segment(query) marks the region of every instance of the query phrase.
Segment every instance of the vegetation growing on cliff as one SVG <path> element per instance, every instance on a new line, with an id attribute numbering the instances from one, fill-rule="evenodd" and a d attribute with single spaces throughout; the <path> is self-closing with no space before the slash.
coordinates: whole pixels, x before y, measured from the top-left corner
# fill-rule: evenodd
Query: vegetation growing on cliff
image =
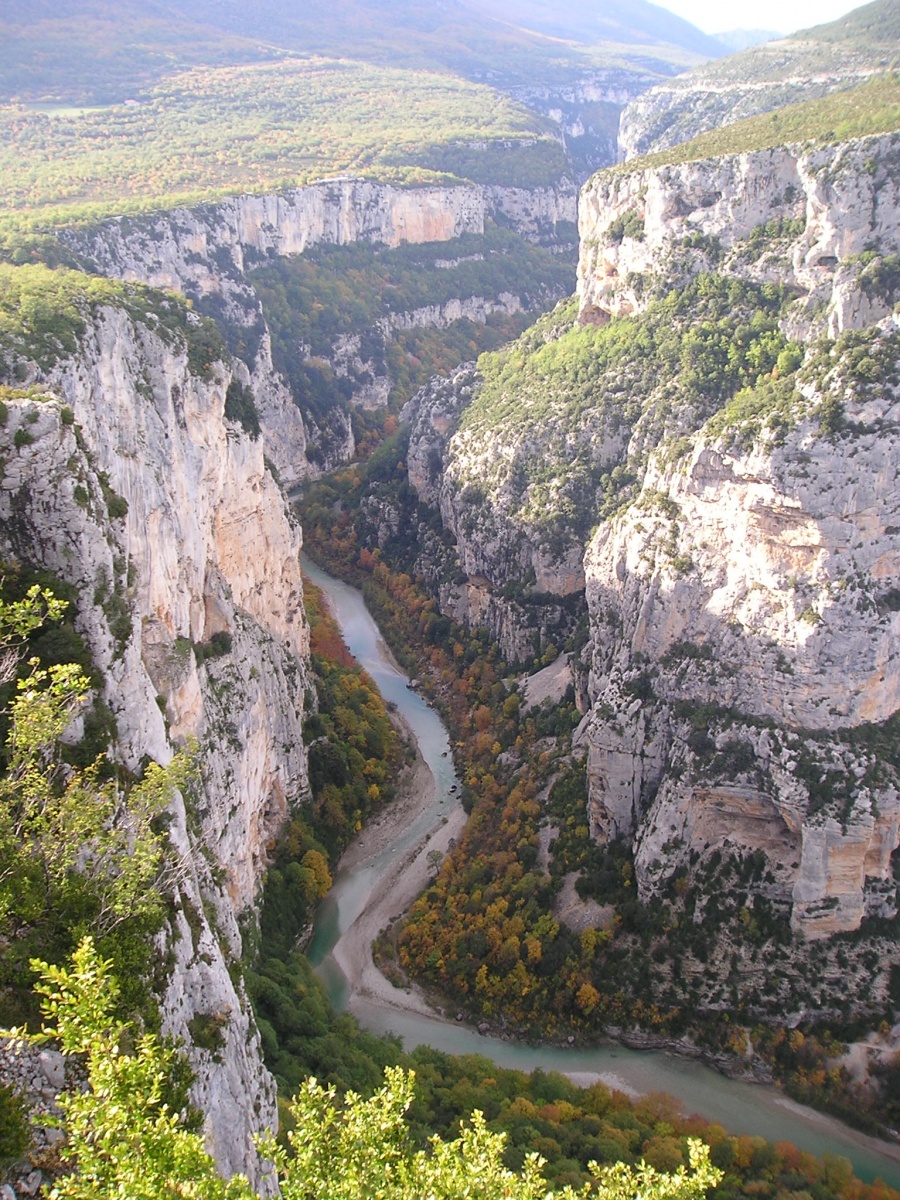
<path id="1" fill-rule="evenodd" d="M 288 334 L 308 347 L 311 355 L 328 355 L 338 336 L 364 333 L 382 319 L 427 307 L 440 307 L 455 299 L 473 297 L 495 298 L 506 292 L 521 300 L 524 308 L 537 309 L 546 294 L 568 290 L 574 275 L 569 263 L 511 232 L 490 226 L 483 235 L 468 234 L 449 240 L 387 248 L 363 242 L 345 246 L 316 246 L 302 255 L 285 258 L 251 272 L 250 277 L 262 301 L 265 315 L 276 341 Z"/>
<path id="2" fill-rule="evenodd" d="M 4 1022 L 30 1020 L 36 1015 L 29 960 L 36 953 L 62 962 L 88 927 L 93 930 L 104 953 L 110 954 L 126 982 L 123 1001 L 152 1025 L 157 1016 L 148 988 L 153 965 L 152 936 L 161 928 L 165 913 L 160 881 L 174 865 L 173 852 L 156 824 L 176 788 L 188 786 L 191 771 L 184 755 L 165 770 L 151 763 L 138 781 L 106 760 L 108 733 L 101 746 L 87 743 L 82 754 L 62 745 L 62 736 L 74 718 L 90 709 L 93 688 L 99 684 L 82 641 L 64 617 L 68 602 L 56 599 L 50 589 L 7 566 L 0 609 L 0 699 L 6 702 L 4 747 L 0 777 L 0 933 L 4 942 L 0 962 L 0 1015 Z"/>
<path id="3" fill-rule="evenodd" d="M 379 375 L 389 382 L 388 406 L 394 411 L 434 374 L 448 371 L 488 349 L 495 349 L 523 330 L 529 319 L 524 313 L 494 313 L 483 323 L 465 319 L 439 322 L 430 328 L 394 328 L 392 317 L 441 307 L 456 299 L 480 298 L 499 304 L 509 294 L 531 314 L 571 288 L 572 271 L 568 261 L 506 230 L 491 226 L 483 235 L 471 234 L 447 241 L 387 248 L 362 242 L 346 246 L 317 246 L 304 254 L 275 261 L 250 273 L 272 336 L 273 358 L 303 410 L 321 419 L 332 409 L 346 407 L 349 398 Z M 344 374 L 336 373 L 332 363 L 343 340 L 357 339 Z M 433 318 L 420 315 L 416 320 L 426 324 Z"/>
<path id="4" fill-rule="evenodd" d="M 229 358 L 221 332 L 212 321 L 192 313 L 183 298 L 138 284 L 92 275 L 62 267 L 53 270 L 42 264 L 16 265 L 0 262 L 0 360 L 9 374 L 16 357 L 33 360 L 46 370 L 68 355 L 74 354 L 86 329 L 89 316 L 102 307 L 123 308 L 136 322 L 148 326 L 169 345 L 180 344 L 186 353 L 190 370 L 204 379 L 211 378 L 213 364 Z"/>
<path id="5" fill-rule="evenodd" d="M 516 342 L 479 360 L 480 385 L 460 416 L 448 475 L 463 500 L 467 484 L 491 496 L 486 505 L 502 508 L 506 518 L 553 549 L 582 544 L 597 521 L 611 515 L 629 496 L 627 482 L 638 464 L 664 439 L 681 436 L 727 406 L 737 393 L 777 381 L 779 389 L 793 395 L 787 379 L 797 371 L 803 352 L 781 332 L 780 322 L 789 298 L 783 288 L 706 272 L 673 286 L 670 281 L 656 283 L 656 294 L 642 313 L 601 324 L 573 324 L 577 309 L 572 301 L 540 320 Z M 506 453 L 495 452 L 502 439 Z"/>

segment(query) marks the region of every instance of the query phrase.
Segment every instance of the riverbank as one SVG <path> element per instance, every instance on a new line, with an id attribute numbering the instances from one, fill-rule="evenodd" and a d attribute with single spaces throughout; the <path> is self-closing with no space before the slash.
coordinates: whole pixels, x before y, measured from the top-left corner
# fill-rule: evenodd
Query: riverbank
<path id="1" fill-rule="evenodd" d="M 433 872 L 427 858 L 432 849 L 446 853 L 452 838 L 458 837 L 466 818 L 460 805 L 447 820 L 425 835 L 385 873 L 372 893 L 369 904 L 338 941 L 333 952 L 350 988 L 349 1012 L 371 1019 L 373 1006 L 381 1010 L 389 1027 L 392 1016 L 417 1016 L 447 1023 L 447 1018 L 430 1004 L 424 992 L 414 984 L 398 989 L 375 966 L 371 943 L 391 922 L 397 919 L 423 890 Z M 341 859 L 339 872 L 363 870 L 388 849 L 434 800 L 435 777 L 419 753 L 401 785 L 397 800 L 357 837 Z M 768 1094 L 777 1108 L 834 1144 L 836 1153 L 847 1153 L 847 1143 L 900 1165 L 900 1147 L 857 1131 L 834 1118 L 793 1101 L 770 1084 L 754 1078 L 749 1072 L 741 1076 L 727 1074 Z M 628 1074 L 612 1070 L 579 1070 L 574 1066 L 560 1071 L 581 1088 L 600 1082 L 637 1100 L 659 1089 L 649 1086 L 636 1086 Z M 647 1051 L 660 1050 L 715 1067 L 720 1066 L 699 1048 L 641 1034 L 636 1039 L 622 1030 L 617 1044 Z M 677 1097 L 686 1114 L 692 1112 L 690 1101 Z M 786 1129 L 783 1137 L 791 1139 L 791 1132 Z M 569 1051 L 575 1059 L 578 1050 Z"/>
<path id="2" fill-rule="evenodd" d="M 795 1103 L 774 1088 L 727 1078 L 693 1059 L 647 1050 L 630 1050 L 621 1045 L 530 1045 L 512 1038 L 508 1029 L 493 1037 L 439 1012 L 420 990 L 394 987 L 373 965 L 370 941 L 411 903 L 433 873 L 427 857 L 432 849 L 446 850 L 452 837 L 458 837 L 465 820 L 456 792 L 459 782 L 453 772 L 448 734 L 434 709 L 408 687 L 408 680 L 387 658 L 383 642 L 359 592 L 315 569 L 314 581 L 326 592 L 351 651 L 413 730 L 424 760 L 407 773 L 397 798 L 344 853 L 332 890 L 316 914 L 316 945 L 311 955 L 335 1005 L 351 1010 L 369 1032 L 399 1035 L 408 1049 L 423 1044 L 453 1055 L 480 1054 L 507 1068 L 561 1072 L 580 1085 L 600 1081 L 631 1096 L 669 1093 L 687 1113 L 696 1113 L 734 1133 L 761 1136 L 772 1142 L 789 1141 L 814 1155 L 845 1154 L 861 1179 L 881 1178 L 900 1188 L 900 1154 L 897 1147 L 858 1133 L 834 1119 Z M 338 963 L 331 951 L 339 943 Z"/>
<path id="3" fill-rule="evenodd" d="M 357 1015 L 375 1005 L 386 1011 L 440 1017 L 415 985 L 397 989 L 374 964 L 372 945 L 379 934 L 408 908 L 427 885 L 435 870 L 428 860 L 434 851 L 444 855 L 462 830 L 467 817 L 459 804 L 450 814 L 424 835 L 380 876 L 364 910 L 340 937 L 332 952 L 350 988 L 349 1010 Z M 435 783 L 433 773 L 418 754 L 417 760 L 409 770 L 409 778 L 403 781 L 398 799 L 380 815 L 373 827 L 362 832 L 340 860 L 339 871 L 357 871 L 372 863 L 408 829 L 434 799 Z"/>

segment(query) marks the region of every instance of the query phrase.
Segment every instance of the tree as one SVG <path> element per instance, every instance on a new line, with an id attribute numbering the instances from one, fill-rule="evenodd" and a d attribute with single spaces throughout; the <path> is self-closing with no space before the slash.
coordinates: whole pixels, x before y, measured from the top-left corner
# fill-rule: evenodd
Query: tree
<path id="1" fill-rule="evenodd" d="M 199 1135 L 184 1129 L 180 1114 L 169 1111 L 163 1099 L 174 1051 L 163 1046 L 155 1035 L 145 1034 L 136 1041 L 134 1054 L 122 1050 L 133 1040 L 133 1031 L 113 1018 L 119 988 L 108 961 L 101 959 L 90 937 L 84 939 L 73 956 L 71 968 L 56 967 L 36 960 L 31 964 L 43 977 L 36 990 L 44 997 L 43 1012 L 49 1023 L 38 1036 L 15 1031 L 12 1035 L 35 1041 L 57 1038 L 63 1053 L 83 1055 L 89 1090 L 66 1093 L 59 1097 L 67 1140 L 64 1160 L 73 1170 L 53 1187 L 52 1200 L 175 1200 L 251 1200 L 253 1193 L 244 1177 L 222 1180 Z"/>
<path id="2" fill-rule="evenodd" d="M 157 882 L 163 862 L 163 843 L 151 824 L 189 775 L 189 761 L 183 754 L 166 768 L 150 763 L 140 784 L 123 785 L 101 756 L 81 771 L 64 765 L 59 746 L 61 737 L 88 700 L 91 685 L 80 665 L 69 663 L 40 668 L 37 658 L 29 660 L 30 671 L 17 682 L 16 694 L 10 706 L 6 772 L 0 781 L 0 932 L 12 937 L 51 909 L 64 910 L 76 892 L 82 919 L 87 915 L 94 933 L 104 936 L 124 921 L 149 918 L 160 908 Z M 0 602 L 0 669 L 9 681 L 15 674 L 26 638 L 48 620 L 58 620 L 67 605 L 34 586 L 20 603 Z"/>
<path id="3" fill-rule="evenodd" d="M 67 1136 L 66 1161 L 72 1172 L 53 1187 L 53 1200 L 251 1200 L 254 1194 L 243 1175 L 222 1181 L 199 1136 L 184 1129 L 180 1115 L 169 1110 L 161 1097 L 174 1054 L 150 1034 L 137 1039 L 133 1054 L 123 1049 L 133 1040 L 133 1031 L 113 1018 L 118 989 L 109 964 L 100 957 L 90 937 L 83 940 L 67 969 L 36 961 L 46 1023 L 40 1035 L 14 1034 L 35 1042 L 56 1037 L 65 1053 L 83 1055 L 89 1090 L 60 1096 Z M 449 1143 L 433 1137 L 427 1150 L 412 1149 L 404 1115 L 413 1097 L 414 1073 L 388 1067 L 384 1086 L 367 1100 L 350 1091 L 340 1102 L 335 1091 L 309 1079 L 301 1088 L 291 1107 L 296 1126 L 288 1135 L 290 1152 L 269 1137 L 259 1147 L 275 1165 L 284 1200 L 521 1200 L 540 1200 L 549 1195 L 538 1155 L 529 1156 L 520 1175 L 502 1165 L 505 1136 L 488 1131 L 482 1113 L 476 1112 L 459 1137 Z M 647 1165 L 590 1168 L 597 1176 L 596 1186 L 554 1193 L 561 1200 L 593 1196 L 608 1200 L 701 1200 L 722 1174 L 709 1164 L 708 1149 L 698 1140 L 689 1141 L 691 1166 L 666 1175 Z"/>
<path id="4" fill-rule="evenodd" d="M 60 621 L 68 605 L 35 585 L 16 602 L 0 598 L 0 679 L 14 695 L 6 710 L 8 731 L 0 774 L 0 936 L 5 946 L 0 961 L 0 984 L 14 999 L 16 1021 L 37 1015 L 27 961 L 36 955 L 61 963 L 86 931 L 98 938 L 104 952 L 112 955 L 123 980 L 123 1006 L 149 1015 L 153 1007 L 148 984 L 154 936 L 163 918 L 162 891 L 175 883 L 180 864 L 156 823 L 177 790 L 188 785 L 192 771 L 190 751 L 178 754 L 166 768 L 150 762 L 139 781 L 101 755 L 65 753 L 61 740 L 76 718 L 90 708 L 91 684 L 83 666 L 68 661 L 42 667 L 36 658 L 27 659 L 29 642 L 40 632 L 40 645 L 48 641 L 42 627 Z"/>

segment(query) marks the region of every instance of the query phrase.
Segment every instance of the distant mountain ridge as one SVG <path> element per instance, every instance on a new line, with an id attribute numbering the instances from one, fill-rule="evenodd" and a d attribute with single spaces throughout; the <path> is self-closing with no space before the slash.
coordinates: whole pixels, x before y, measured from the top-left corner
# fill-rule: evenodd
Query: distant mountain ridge
<path id="1" fill-rule="evenodd" d="M 733 52 L 738 52 L 769 41 L 780 40 L 781 35 L 778 31 L 753 29 L 734 29 L 714 34 L 715 38 Z"/>
<path id="2" fill-rule="evenodd" d="M 59 0 L 38 0 L 33 4 L 11 0 L 0 15 L 4 57 L 0 72 L 0 98 L 38 99 L 56 98 L 82 102 L 115 102 L 173 72 L 197 64 L 256 61 L 286 52 L 353 58 L 392 66 L 450 70 L 468 78 L 522 82 L 603 65 L 638 65 L 664 75 L 724 52 L 722 46 L 693 26 L 647 0 L 597 0 L 587 9 L 569 0 L 560 6 L 537 0 L 514 6 L 507 0 L 447 0 L 439 6 L 426 0 L 313 0 L 301 5 L 285 0 L 260 0 L 251 6 L 232 0 L 189 0 L 177 5 L 166 0 Z"/>
<path id="3" fill-rule="evenodd" d="M 694 69 L 670 81 L 662 82 L 630 103 L 623 114 L 619 137 L 620 158 L 627 159 L 669 148 L 712 129 L 799 101 L 819 97 L 837 89 L 850 87 L 869 76 L 891 68 L 900 60 L 900 0 L 875 0 L 840 19 L 769 42 Z"/>

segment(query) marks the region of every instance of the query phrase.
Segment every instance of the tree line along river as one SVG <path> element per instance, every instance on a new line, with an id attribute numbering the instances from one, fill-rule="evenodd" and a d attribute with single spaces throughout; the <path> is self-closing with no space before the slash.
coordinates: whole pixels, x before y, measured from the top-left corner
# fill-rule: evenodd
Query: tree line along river
<path id="1" fill-rule="evenodd" d="M 409 1049 L 422 1043 L 452 1054 L 482 1054 L 506 1068 L 556 1070 L 587 1084 L 597 1078 L 632 1095 L 663 1091 L 677 1098 L 685 1110 L 721 1124 L 730 1132 L 788 1141 L 813 1154 L 835 1153 L 849 1158 L 857 1175 L 866 1182 L 878 1178 L 900 1189 L 900 1149 L 861 1134 L 835 1120 L 793 1102 L 773 1087 L 732 1080 L 693 1060 L 662 1052 L 636 1051 L 615 1045 L 570 1048 L 534 1045 L 486 1036 L 459 1022 L 383 1003 L 376 995 L 351 989 L 334 953 L 336 946 L 366 909 L 378 889 L 415 846 L 454 815 L 459 806 L 448 733 L 436 711 L 408 686 L 410 680 L 397 668 L 359 591 L 329 576 L 304 556 L 303 571 L 322 591 L 352 654 L 372 677 L 386 701 L 395 705 L 417 740 L 420 752 L 435 778 L 434 794 L 422 812 L 385 848 L 347 870 L 339 867 L 332 890 L 319 907 L 309 954 L 337 1009 L 352 1011 L 363 1026 L 373 1032 L 398 1034 Z"/>

